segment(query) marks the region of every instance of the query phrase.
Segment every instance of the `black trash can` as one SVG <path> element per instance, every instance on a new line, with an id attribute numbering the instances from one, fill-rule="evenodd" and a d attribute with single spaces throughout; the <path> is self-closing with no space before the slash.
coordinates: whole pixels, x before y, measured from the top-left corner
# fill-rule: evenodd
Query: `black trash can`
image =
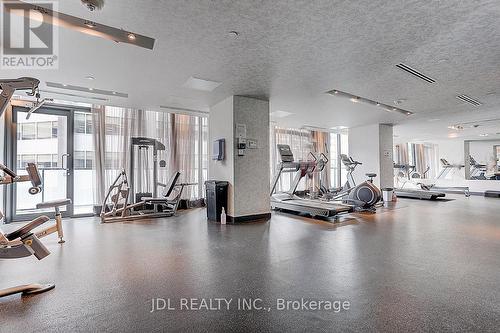
<path id="1" fill-rule="evenodd" d="M 220 222 L 220 216 L 222 212 L 222 207 L 224 207 L 227 215 L 228 189 L 229 183 L 226 181 L 220 181 L 210 180 L 205 182 L 206 192 L 206 196 L 207 216 L 208 220 Z"/>

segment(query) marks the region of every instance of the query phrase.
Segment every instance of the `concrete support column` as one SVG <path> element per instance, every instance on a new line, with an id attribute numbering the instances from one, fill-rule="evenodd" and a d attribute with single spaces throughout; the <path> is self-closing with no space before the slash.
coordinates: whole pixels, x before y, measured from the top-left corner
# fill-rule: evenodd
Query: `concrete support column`
<path id="1" fill-rule="evenodd" d="M 393 127 L 389 124 L 375 124 L 366 126 L 351 128 L 349 131 L 349 155 L 356 160 L 364 164 L 357 167 L 354 173 L 354 178 L 357 184 L 367 179 L 365 173 L 376 173 L 377 177 L 375 178 L 374 183 L 381 188 L 394 186 L 393 153 Z"/>
<path id="2" fill-rule="evenodd" d="M 269 102 L 264 100 L 241 96 L 232 96 L 211 107 L 209 121 L 209 144 L 211 157 L 213 153 L 213 141 L 220 139 L 225 139 L 226 145 L 226 156 L 224 161 L 214 161 L 210 158 L 209 167 L 209 179 L 229 181 L 229 187 L 227 212 L 229 221 L 236 222 L 242 222 L 266 218 L 270 218 L 270 200 L 269 196 L 270 186 L 269 113 Z M 237 145 L 239 136 L 246 140 L 247 147 L 239 153 Z"/>

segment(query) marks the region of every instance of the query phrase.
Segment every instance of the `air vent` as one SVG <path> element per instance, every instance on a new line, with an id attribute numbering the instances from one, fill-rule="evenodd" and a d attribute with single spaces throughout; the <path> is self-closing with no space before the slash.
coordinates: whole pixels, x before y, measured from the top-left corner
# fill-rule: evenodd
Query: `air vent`
<path id="1" fill-rule="evenodd" d="M 424 74 L 413 68 L 402 63 L 399 64 L 395 66 L 399 68 L 404 71 L 416 77 L 429 83 L 435 83 L 436 81 L 430 77 Z"/>
<path id="2" fill-rule="evenodd" d="M 482 103 L 475 99 L 463 94 L 459 95 L 457 95 L 456 98 L 462 101 L 470 104 L 475 106 L 479 106 L 483 104 Z"/>

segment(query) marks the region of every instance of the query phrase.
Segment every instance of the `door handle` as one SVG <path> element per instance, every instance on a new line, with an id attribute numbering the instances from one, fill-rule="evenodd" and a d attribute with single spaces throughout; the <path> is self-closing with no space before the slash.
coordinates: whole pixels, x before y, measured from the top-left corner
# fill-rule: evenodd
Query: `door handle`
<path id="1" fill-rule="evenodd" d="M 69 175 L 70 173 L 70 169 L 68 167 L 68 158 L 72 155 L 68 153 L 64 153 L 66 154 L 62 154 L 61 159 L 61 168 L 64 170 L 66 170 L 66 174 Z M 66 167 L 65 164 L 65 159 L 66 161 Z"/>

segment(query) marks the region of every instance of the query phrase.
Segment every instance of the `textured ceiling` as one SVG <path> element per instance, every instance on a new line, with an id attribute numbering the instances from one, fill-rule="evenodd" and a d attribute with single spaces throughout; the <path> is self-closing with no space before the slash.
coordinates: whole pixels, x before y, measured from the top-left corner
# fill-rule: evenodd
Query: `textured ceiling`
<path id="1" fill-rule="evenodd" d="M 294 113 L 278 122 L 292 126 L 308 125 L 325 127 L 362 125 L 379 121 L 397 123 L 409 120 L 405 116 L 326 95 L 326 90 L 337 89 L 389 104 L 398 99 L 406 100 L 400 107 L 416 113 L 410 122 L 426 124 L 424 120 L 436 114 L 445 119 L 472 112 L 481 119 L 481 113 L 498 112 L 500 103 L 500 5 L 498 1 L 375 1 L 371 0 L 341 1 L 228 0 L 224 1 L 194 0 L 161 1 L 153 0 L 107 0 L 103 11 L 90 13 L 80 4 L 80 0 L 65 0 L 59 2 L 59 11 L 153 37 L 157 40 L 153 51 L 116 43 L 67 30 L 60 30 L 60 70 L 20 71 L 1 70 L 1 78 L 25 75 L 35 76 L 43 80 L 129 93 L 129 99 L 111 97 L 110 104 L 158 109 L 163 105 L 205 110 L 215 103 L 233 94 L 270 97 L 272 111 L 279 110 Z M 211 92 L 194 91 L 181 87 L 190 76 L 222 82 L 221 86 Z M 421 81 L 394 67 L 402 61 L 437 80 L 433 85 Z M 483 101 L 484 105 L 478 108 L 460 102 L 454 95 L 463 93 Z M 236 40 L 227 33 L 233 29 L 241 35 Z M 97 79 L 91 82 L 84 78 L 90 74 Z"/>

